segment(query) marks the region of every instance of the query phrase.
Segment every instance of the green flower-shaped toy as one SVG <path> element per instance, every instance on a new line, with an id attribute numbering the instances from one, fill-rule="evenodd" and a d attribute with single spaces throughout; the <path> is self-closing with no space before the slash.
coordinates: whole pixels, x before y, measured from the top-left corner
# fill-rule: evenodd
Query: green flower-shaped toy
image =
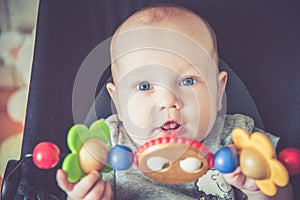
<path id="1" fill-rule="evenodd" d="M 109 128 L 106 123 L 102 120 L 98 120 L 93 123 L 89 128 L 82 124 L 76 124 L 71 127 L 68 133 L 67 140 L 68 146 L 71 151 L 64 160 L 62 165 L 62 169 L 67 173 L 68 181 L 72 182 L 76 182 L 82 178 L 91 171 L 95 170 L 106 173 L 113 169 L 107 166 L 109 157 L 109 152 L 112 147 L 109 144 L 110 133 Z"/>

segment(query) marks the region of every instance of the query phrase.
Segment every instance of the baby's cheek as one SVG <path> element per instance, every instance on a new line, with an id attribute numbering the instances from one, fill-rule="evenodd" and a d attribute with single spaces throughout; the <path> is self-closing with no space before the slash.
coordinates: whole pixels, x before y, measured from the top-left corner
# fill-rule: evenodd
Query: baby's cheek
<path id="1" fill-rule="evenodd" d="M 207 135 L 209 131 L 210 124 L 213 123 L 212 116 L 212 105 L 209 97 L 208 99 L 207 96 L 200 96 L 200 95 L 191 103 L 185 105 L 187 105 L 185 109 L 184 115 L 185 117 L 186 123 L 191 124 L 193 128 L 191 130 L 194 135 L 194 139 L 200 140 L 204 139 Z"/>
<path id="2" fill-rule="evenodd" d="M 126 119 L 127 121 L 130 120 L 131 123 L 135 126 L 139 128 L 145 128 L 151 125 L 152 121 L 151 112 L 151 107 L 150 102 L 144 99 L 142 100 L 143 99 L 132 98 L 128 103 L 128 118 L 130 119 Z"/>

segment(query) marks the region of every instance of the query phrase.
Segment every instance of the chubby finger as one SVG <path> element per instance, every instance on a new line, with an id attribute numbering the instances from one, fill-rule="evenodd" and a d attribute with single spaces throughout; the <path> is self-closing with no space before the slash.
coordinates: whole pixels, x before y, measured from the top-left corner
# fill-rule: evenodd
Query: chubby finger
<path id="1" fill-rule="evenodd" d="M 74 184 L 69 182 L 67 179 L 67 175 L 66 174 L 62 169 L 58 169 L 56 175 L 56 179 L 58 184 L 61 189 L 67 192 L 72 190 L 74 186 Z"/>
<path id="2" fill-rule="evenodd" d="M 105 190 L 102 197 L 103 200 L 110 200 L 114 198 L 112 198 L 113 196 L 113 192 L 111 186 L 108 182 L 105 182 L 106 185 Z"/>
<path id="3" fill-rule="evenodd" d="M 242 172 L 241 168 L 239 167 L 237 167 L 237 169 L 231 173 L 225 174 L 223 174 L 224 179 L 230 184 L 235 186 L 241 189 L 245 189 L 249 190 L 254 191 L 258 190 L 258 188 L 256 184 L 255 180 L 252 179 L 245 176 Z"/>
<path id="4" fill-rule="evenodd" d="M 97 182 L 94 186 L 85 197 L 85 200 L 99 200 L 97 199 L 106 200 L 110 200 L 112 195 L 111 187 L 110 187 L 109 183 L 106 182 L 100 179 Z"/>
<path id="5" fill-rule="evenodd" d="M 245 177 L 242 172 L 241 168 L 238 166 L 233 172 L 229 173 L 224 173 L 223 176 L 225 180 L 229 183 L 237 182 L 241 182 L 245 181 L 244 179 Z"/>
<path id="6" fill-rule="evenodd" d="M 99 178 L 99 172 L 95 171 L 93 171 L 79 181 L 74 187 L 73 190 L 73 194 L 76 196 L 85 197 L 88 193 L 93 187 Z"/>

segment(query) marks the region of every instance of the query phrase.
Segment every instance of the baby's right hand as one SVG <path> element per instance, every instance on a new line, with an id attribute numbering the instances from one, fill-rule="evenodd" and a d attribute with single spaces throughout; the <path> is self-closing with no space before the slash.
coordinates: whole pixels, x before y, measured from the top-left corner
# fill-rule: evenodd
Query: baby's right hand
<path id="1" fill-rule="evenodd" d="M 89 174 L 83 178 L 78 182 L 74 183 L 70 183 L 67 179 L 67 175 L 66 174 L 63 170 L 59 169 L 56 175 L 56 179 L 60 188 L 66 192 L 68 196 L 68 199 L 73 200 L 109 200 L 113 199 L 113 193 L 110 184 L 105 181 L 101 179 L 99 179 L 99 173 L 96 171 L 94 171 Z"/>

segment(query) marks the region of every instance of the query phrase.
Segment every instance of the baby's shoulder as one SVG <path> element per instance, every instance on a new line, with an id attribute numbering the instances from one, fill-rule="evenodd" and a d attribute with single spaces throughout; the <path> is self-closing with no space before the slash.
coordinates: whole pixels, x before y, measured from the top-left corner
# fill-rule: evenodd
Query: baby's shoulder
<path id="1" fill-rule="evenodd" d="M 105 120 L 109 127 L 110 131 L 110 133 L 111 145 L 114 146 L 118 144 L 127 146 L 132 149 L 136 149 L 137 148 L 133 141 L 127 132 L 123 124 L 119 119 L 117 115 L 118 114 L 114 114 L 110 116 Z"/>
<path id="2" fill-rule="evenodd" d="M 262 133 L 266 135 L 270 140 L 274 147 L 275 146 L 276 146 L 279 140 L 279 137 L 270 133 L 260 129 L 255 126 L 255 123 L 253 119 L 249 116 L 244 115 L 240 114 L 235 114 L 231 115 L 227 115 L 225 119 L 223 131 L 222 131 L 220 139 L 224 141 L 222 142 L 227 144 L 231 142 L 231 132 L 236 128 L 241 128 L 245 130 L 250 133 L 256 132 L 257 131 Z"/>
<path id="3" fill-rule="evenodd" d="M 110 137 L 112 145 L 116 145 L 118 143 L 119 137 L 119 124 L 120 122 L 116 114 L 114 114 L 105 119 L 105 121 L 108 125 L 110 130 Z"/>
<path id="4" fill-rule="evenodd" d="M 249 132 L 253 132 L 253 131 L 255 127 L 254 120 L 250 117 L 245 115 L 239 114 L 235 114 L 231 115 L 227 115 L 225 116 L 225 120 L 218 120 L 224 122 L 221 124 L 222 128 L 218 130 L 222 130 L 218 133 L 218 140 L 212 145 L 211 150 L 214 151 L 215 151 L 224 146 L 226 146 L 232 143 L 232 139 L 231 135 L 232 131 L 236 128 L 241 128 Z"/>
<path id="5" fill-rule="evenodd" d="M 255 127 L 255 123 L 253 119 L 249 116 L 248 116 L 241 114 L 231 114 L 233 115 L 228 115 L 225 117 L 224 126 L 224 130 L 222 131 L 229 131 L 229 133 L 231 133 L 233 129 L 237 128 L 241 128 L 249 132 L 253 132 L 253 131 Z"/>

